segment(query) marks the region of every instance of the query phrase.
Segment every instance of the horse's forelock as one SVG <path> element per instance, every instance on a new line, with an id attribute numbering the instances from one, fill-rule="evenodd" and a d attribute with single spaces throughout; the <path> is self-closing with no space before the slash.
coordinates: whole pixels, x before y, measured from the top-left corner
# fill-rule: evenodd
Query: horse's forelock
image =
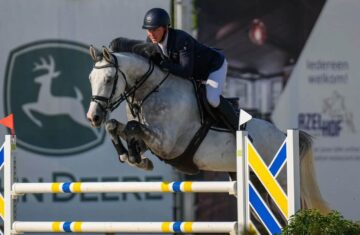
<path id="1" fill-rule="evenodd" d="M 105 66 L 106 65 L 110 63 L 104 58 L 102 56 L 101 59 L 96 62 L 95 62 L 94 66 L 97 67 Z M 113 58 L 111 58 L 111 59 L 113 63 Z"/>
<path id="2" fill-rule="evenodd" d="M 95 63 L 99 62 L 103 60 L 103 55 L 104 54 L 100 53 L 96 55 L 96 59 Z"/>

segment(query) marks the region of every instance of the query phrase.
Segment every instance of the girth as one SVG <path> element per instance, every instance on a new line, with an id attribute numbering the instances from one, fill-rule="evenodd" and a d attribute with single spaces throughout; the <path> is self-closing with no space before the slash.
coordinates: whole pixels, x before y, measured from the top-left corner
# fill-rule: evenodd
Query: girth
<path id="1" fill-rule="evenodd" d="M 193 175 L 199 173 L 199 168 L 194 164 L 193 159 L 194 155 L 198 149 L 200 145 L 206 136 L 212 124 L 211 122 L 207 122 L 203 124 L 202 124 L 200 128 L 196 133 L 183 153 L 179 156 L 173 159 L 169 160 L 163 160 L 167 163 L 171 165 L 180 171 L 184 173 Z"/>
<path id="2" fill-rule="evenodd" d="M 193 158 L 200 145 L 205 138 L 210 129 L 221 131 L 230 132 L 230 130 L 226 130 L 224 127 L 218 126 L 219 122 L 215 114 L 211 110 L 211 108 L 206 99 L 206 92 L 204 84 L 194 82 L 193 80 L 193 84 L 195 89 L 197 101 L 200 117 L 201 122 L 201 126 L 195 134 L 191 140 L 189 144 L 183 153 L 179 156 L 173 159 L 163 161 L 171 165 L 180 171 L 186 174 L 195 174 L 199 173 L 199 168 L 193 163 Z M 217 128 L 212 126 L 217 123 Z"/>

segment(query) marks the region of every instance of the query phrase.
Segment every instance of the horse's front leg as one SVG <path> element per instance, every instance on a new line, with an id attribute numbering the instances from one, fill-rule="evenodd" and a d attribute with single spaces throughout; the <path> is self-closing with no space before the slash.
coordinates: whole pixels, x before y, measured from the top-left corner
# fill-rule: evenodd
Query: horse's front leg
<path id="1" fill-rule="evenodd" d="M 107 121 L 105 125 L 105 128 L 108 134 L 110 135 L 111 139 L 112 142 L 118 154 L 120 162 L 124 162 L 127 161 L 128 157 L 128 152 L 126 148 L 123 145 L 119 137 L 119 136 L 125 139 L 124 136 L 120 135 L 124 132 L 122 130 L 124 129 L 125 125 L 121 123 L 114 119 L 110 119 L 112 120 Z"/>
<path id="2" fill-rule="evenodd" d="M 130 165 L 146 170 L 153 170 L 153 164 L 144 154 L 147 150 L 146 146 L 142 140 L 134 141 L 135 140 L 129 141 L 124 131 L 126 125 L 114 119 L 110 119 L 112 120 L 107 121 L 105 126 L 107 131 L 111 138 L 113 144 L 118 154 L 120 162 L 126 162 Z M 119 137 L 128 141 L 129 153 L 123 145 Z M 134 155 L 139 156 L 139 160 L 137 161 L 132 160 Z"/>

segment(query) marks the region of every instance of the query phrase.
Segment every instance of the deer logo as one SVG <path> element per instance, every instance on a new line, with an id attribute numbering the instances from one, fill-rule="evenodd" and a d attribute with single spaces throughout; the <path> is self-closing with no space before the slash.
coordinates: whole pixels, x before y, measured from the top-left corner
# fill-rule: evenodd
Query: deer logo
<path id="1" fill-rule="evenodd" d="M 323 113 L 326 114 L 333 119 L 336 119 L 344 121 L 350 132 L 355 133 L 357 132 L 356 129 L 352 112 L 348 110 L 345 100 L 345 96 L 341 95 L 338 91 L 333 91 L 333 92 L 330 97 L 329 97 L 325 99 L 324 98 L 322 110 L 323 108 Z"/>
<path id="2" fill-rule="evenodd" d="M 39 62 L 34 63 L 33 71 L 42 71 L 46 72 L 42 75 L 35 77 L 34 82 L 40 84 L 40 89 L 37 100 L 36 102 L 28 103 L 24 104 L 22 108 L 25 113 L 34 123 L 40 127 L 42 127 L 42 122 L 35 117 L 32 113 L 34 111 L 38 112 L 42 114 L 50 116 L 55 115 L 68 115 L 72 120 L 81 125 L 90 128 L 85 116 L 85 111 L 81 103 L 83 99 L 82 93 L 80 91 L 77 87 L 74 87 L 76 94 L 76 98 L 64 96 L 63 97 L 55 96 L 51 93 L 51 84 L 54 79 L 58 79 L 61 72 L 56 70 L 56 65 L 53 58 L 50 54 L 47 61 L 42 56 Z M 77 109 L 77 112 L 72 111 Z M 94 133 L 97 134 L 96 130 Z"/>
<path id="3" fill-rule="evenodd" d="M 10 52 L 6 69 L 4 85 L 4 112 L 14 114 L 17 131 L 17 143 L 20 148 L 39 154 L 50 157 L 54 156 L 58 157 L 75 156 L 75 154 L 90 150 L 102 144 L 105 138 L 105 130 L 91 128 L 86 118 L 86 110 L 91 94 L 91 88 L 86 80 L 93 65 L 92 61 L 88 54 L 88 46 L 78 42 L 59 40 L 42 40 L 19 46 Z"/>

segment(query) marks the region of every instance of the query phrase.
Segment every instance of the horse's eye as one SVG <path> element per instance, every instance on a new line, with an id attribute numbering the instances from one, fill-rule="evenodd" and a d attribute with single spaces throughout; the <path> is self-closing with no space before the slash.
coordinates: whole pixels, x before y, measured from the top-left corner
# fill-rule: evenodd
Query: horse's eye
<path id="1" fill-rule="evenodd" d="M 112 77 L 108 76 L 106 76 L 105 79 L 105 83 L 108 84 L 112 82 Z"/>

